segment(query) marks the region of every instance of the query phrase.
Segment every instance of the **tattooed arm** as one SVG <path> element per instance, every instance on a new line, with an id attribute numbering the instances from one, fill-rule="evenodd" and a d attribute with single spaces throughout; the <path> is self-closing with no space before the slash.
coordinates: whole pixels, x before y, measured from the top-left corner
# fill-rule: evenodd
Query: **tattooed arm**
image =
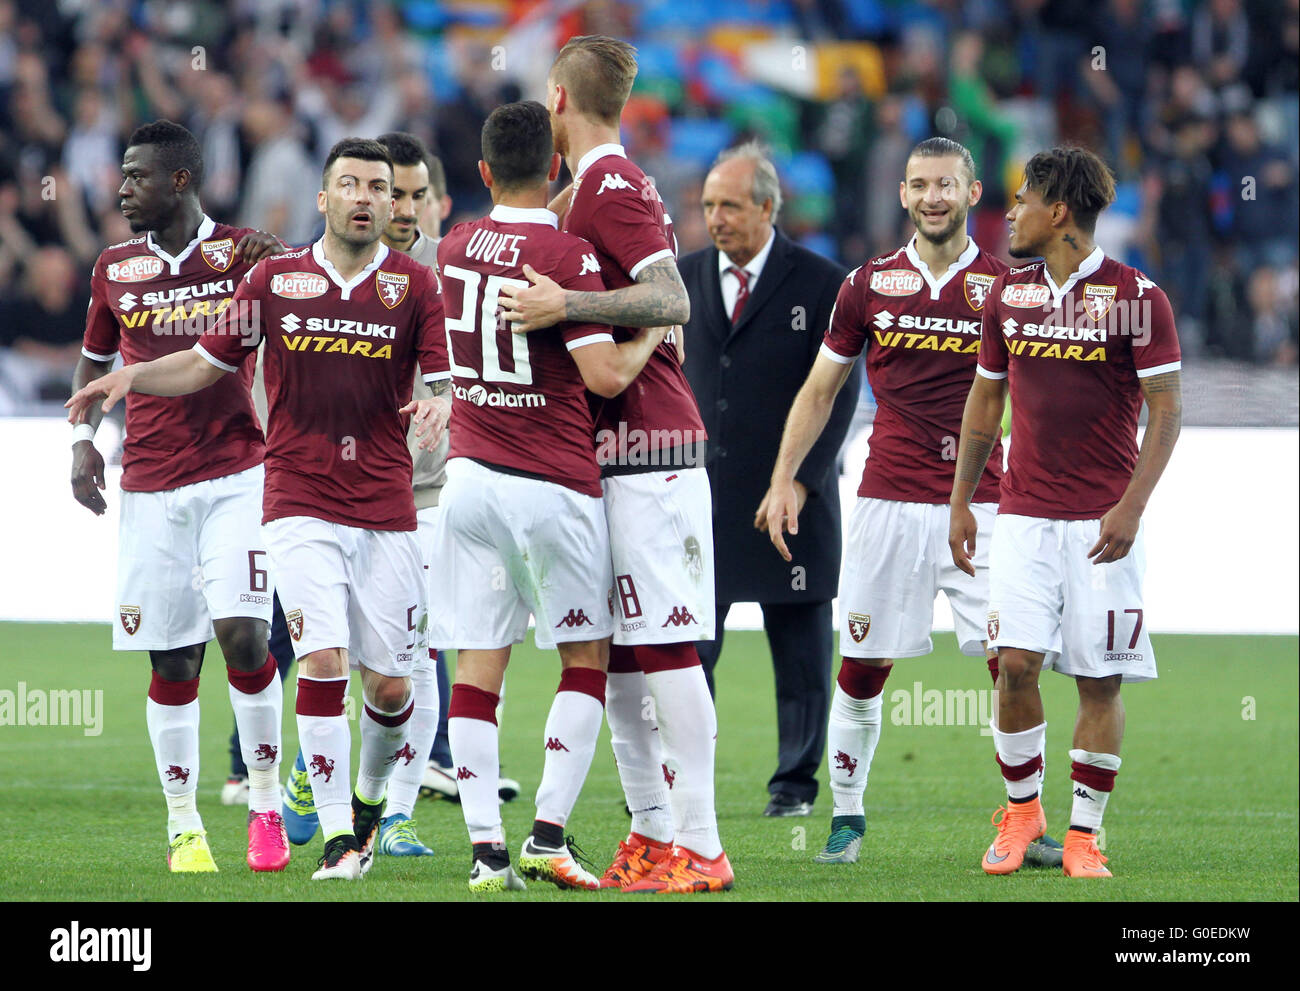
<path id="1" fill-rule="evenodd" d="M 976 544 L 977 524 L 969 506 L 990 455 L 995 445 L 1004 408 L 1007 385 L 1007 379 L 993 379 L 976 374 L 964 409 L 957 463 L 950 503 L 950 524 L 949 545 L 956 566 L 973 577 L 975 573 L 973 561 Z"/>
<path id="2" fill-rule="evenodd" d="M 1142 514 L 1157 483 L 1169 461 L 1181 430 L 1181 391 L 1180 372 L 1174 371 L 1139 379 L 1139 384 L 1149 408 L 1148 425 L 1141 444 L 1137 463 L 1129 484 L 1119 502 L 1102 518 L 1098 541 L 1088 553 L 1094 564 L 1108 563 L 1125 558 L 1135 541 Z"/>
<path id="3" fill-rule="evenodd" d="M 512 330 L 521 333 L 549 327 L 564 321 L 597 323 L 625 327 L 670 327 L 684 324 L 689 320 L 690 306 L 686 289 L 673 259 L 666 256 L 646 266 L 638 273 L 635 285 L 603 292 L 588 292 L 564 289 L 555 281 L 525 265 L 524 273 L 534 284 L 525 288 L 505 286 L 500 290 L 499 304 L 502 317 L 513 324 Z"/>

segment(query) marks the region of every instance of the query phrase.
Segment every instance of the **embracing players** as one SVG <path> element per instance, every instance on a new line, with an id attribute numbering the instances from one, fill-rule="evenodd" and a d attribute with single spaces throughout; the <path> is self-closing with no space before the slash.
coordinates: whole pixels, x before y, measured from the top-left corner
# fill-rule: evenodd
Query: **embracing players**
<path id="1" fill-rule="evenodd" d="M 250 395 L 251 368 L 195 396 L 131 395 L 127 401 L 117 581 L 120 623 L 113 630 L 114 650 L 148 650 L 153 671 L 146 704 L 147 725 L 168 810 L 169 866 L 173 872 L 216 872 L 195 798 L 199 779 L 199 678 L 206 645 L 215 635 L 226 661 L 229 692 L 250 776 L 247 864 L 255 871 L 282 871 L 290 857 L 277 804 L 283 689 L 266 642 L 272 601 L 261 531 L 264 440 Z M 121 208 L 137 237 L 103 250 L 94 268 L 82 357 L 74 375 L 74 392 L 108 371 L 119 352 L 128 368 L 185 349 L 229 307 L 236 286 L 259 258 L 282 249 L 273 236 L 213 222 L 199 204 L 203 167 L 198 141 L 183 126 L 162 120 L 138 128 L 130 137 L 122 163 Z M 103 411 L 93 406 L 74 431 L 72 482 L 75 498 L 98 515 L 104 513 L 104 463 L 92 440 Z"/>
<path id="2" fill-rule="evenodd" d="M 495 203 L 490 216 L 449 230 L 438 247 L 453 384 L 455 422 L 437 526 L 437 567 L 429 591 L 440 602 L 430 634 L 432 641 L 459 649 L 449 714 L 449 731 L 461 802 L 474 853 L 469 888 L 478 891 L 521 889 L 506 852 L 498 798 L 499 749 L 495 712 L 512 645 L 524 640 L 530 612 L 560 652 L 562 675 L 545 726 L 545 761 L 533 827 L 520 852 L 519 867 L 526 876 L 571 888 L 596 888 L 600 881 L 576 863 L 563 831 L 590 767 L 602 718 L 606 680 L 601 645 L 613 627 L 613 603 L 608 536 L 586 391 L 613 398 L 632 381 L 663 337 L 663 330 L 643 331 L 617 346 L 609 327 L 577 320 L 531 335 L 514 335 L 498 310 L 502 287 L 527 285 L 525 266 L 581 293 L 602 290 L 601 267 L 589 242 L 557 231 L 557 218 L 547 207 L 548 183 L 559 171 L 547 110 L 536 101 L 498 107 L 483 126 L 480 174 Z"/>
<path id="3" fill-rule="evenodd" d="M 610 653 L 607 713 L 618 770 L 633 822 L 601 884 L 636 891 L 687 893 L 730 889 L 735 878 L 719 838 L 714 805 L 715 710 L 693 641 L 713 637 L 714 619 L 711 496 L 704 461 L 705 432 L 671 333 L 652 355 L 635 384 L 615 400 L 599 404 L 596 423 L 619 616 Z M 556 56 L 549 75 L 547 96 L 556 146 L 574 178 L 562 228 L 591 242 L 611 292 L 567 291 L 532 273 L 533 288 L 504 290 L 504 313 L 525 332 L 569 318 L 614 324 L 618 340 L 637 332 L 630 328 L 682 324 L 689 315 L 689 299 L 676 267 L 672 223 L 652 182 L 626 155 L 618 141 L 620 116 L 636 74 L 635 48 L 614 38 L 572 37 Z M 655 719 L 645 719 L 645 698 L 653 698 Z"/>
<path id="4" fill-rule="evenodd" d="M 246 275 L 222 319 L 190 349 L 113 372 L 81 389 L 68 403 L 75 423 L 100 394 L 106 410 L 127 393 L 174 396 L 197 392 L 232 375 L 245 375 L 262 337 L 267 339 L 265 371 L 269 409 L 262 530 L 299 664 L 297 722 L 326 848 L 314 879 L 359 878 L 370 866 L 385 786 L 406 739 L 412 660 L 423 643 L 423 581 L 403 412 L 412 412 L 436 434 L 447 408 L 438 400 L 409 401 L 417 357 L 426 381 L 448 377 L 441 305 L 432 271 L 378 242 L 392 210 L 393 165 L 385 148 L 373 141 L 352 138 L 337 143 L 327 157 L 317 202 L 327 221 L 323 239 L 306 248 L 267 259 Z M 357 784 L 349 802 L 350 733 L 344 709 L 349 663 L 360 668 L 365 699 Z"/>
<path id="5" fill-rule="evenodd" d="M 1005 395 L 1011 390 L 1012 424 L 1009 462 L 991 543 L 988 638 L 999 654 L 999 707 L 993 740 L 1009 800 L 981 867 L 992 875 L 1017 871 L 1029 843 L 1046 828 L 1038 787 L 1047 731 L 1037 677 L 1044 666 L 1075 678 L 1080 702 L 1070 754 L 1073 803 L 1063 854 L 1063 871 L 1070 877 L 1110 877 L 1095 837 L 1118 770 L 1124 722 L 1120 683 L 1154 679 L 1157 673 L 1142 602 L 1144 559 L 1141 516 L 1176 443 L 1181 423 L 1180 349 L 1169 303 L 1163 291 L 1138 271 L 1107 257 L 1092 241 L 1097 217 L 1114 199 L 1114 179 L 1098 156 L 1082 148 L 1056 148 L 1033 156 L 1009 214 L 1011 255 L 1042 260 L 999 275 L 984 307 L 978 369 L 963 415 L 958 467 L 951 494 L 951 554 L 955 565 L 971 573 L 973 552 L 986 543 L 969 506 L 996 441 Z M 1151 413 L 1140 450 L 1135 439 L 1139 413 L 1144 398 Z"/>
<path id="6" fill-rule="evenodd" d="M 868 456 L 847 533 L 839 594 L 841 667 L 832 701 L 827 740 L 834 809 L 829 840 L 815 859 L 823 864 L 856 862 L 865 830 L 864 792 L 882 724 L 883 687 L 895 659 L 930 654 L 934 600 L 941 589 L 949 598 L 960 650 L 970 656 L 985 656 L 983 619 L 987 611 L 987 562 L 981 555 L 967 577 L 956 568 L 947 549 L 948 511 L 961 414 L 974 375 L 981 319 L 990 285 L 1007 267 L 967 236 L 967 214 L 983 193 L 968 150 L 947 138 L 930 138 L 911 150 L 899 196 L 917 231 L 908 244 L 853 271 L 842 285 L 821 352 L 790 412 L 768 493 L 756 519 L 788 561 L 783 531 L 797 532 L 798 503 L 792 480 L 827 421 L 834 399 L 854 362 L 865 350 L 867 375 L 878 405 Z M 972 511 L 984 536 L 991 531 L 1001 475 L 1001 446 L 995 439 L 993 464 L 974 495 Z"/>

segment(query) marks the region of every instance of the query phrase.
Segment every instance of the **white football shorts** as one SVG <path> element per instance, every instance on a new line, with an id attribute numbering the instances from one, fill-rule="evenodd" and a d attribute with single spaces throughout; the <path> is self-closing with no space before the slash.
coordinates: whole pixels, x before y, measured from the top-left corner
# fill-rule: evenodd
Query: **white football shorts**
<path id="1" fill-rule="evenodd" d="M 696 467 L 613 476 L 603 479 L 604 501 L 609 528 L 614 578 L 614 595 L 617 613 L 614 642 L 621 645 L 668 644 L 714 639 L 715 629 L 715 598 L 711 490 L 706 468 Z"/>
<path id="2" fill-rule="evenodd" d="M 388 677 L 409 677 L 416 656 L 427 651 L 424 608 L 425 584 L 419 544 L 414 532 L 363 529 L 300 515 L 274 520 L 262 526 L 278 591 L 296 658 L 329 647 L 347 649 L 351 668 L 362 666 Z"/>
<path id="3" fill-rule="evenodd" d="M 435 549 L 436 567 L 431 568 L 430 596 L 438 603 L 429 640 L 444 649 L 496 649 L 524 641 L 530 613 L 535 619 L 537 644 L 550 648 L 557 643 L 599 640 L 609 636 L 613 626 L 609 545 L 603 501 L 549 481 L 494 471 L 468 458 L 458 457 L 447 462 L 447 481 L 440 496 Z"/>
<path id="4" fill-rule="evenodd" d="M 1156 666 L 1143 607 L 1142 585 L 1145 568 L 1144 536 L 1141 525 L 1131 551 L 1119 561 L 1095 566 L 1087 555 L 1098 539 L 1101 520 L 1066 521 L 1000 514 L 995 522 L 990 562 L 989 639 L 995 645 L 1045 653 L 1044 665 L 1069 676 L 1097 678 L 1121 675 L 1124 683 L 1156 679 Z"/>
<path id="5" fill-rule="evenodd" d="M 158 492 L 123 492 L 119 524 L 118 585 L 118 620 L 113 631 L 114 650 L 171 650 L 213 640 L 213 620 L 245 616 L 270 623 L 273 590 L 269 575 L 268 558 L 260 530 L 264 469 L 260 464 L 237 473 Z"/>
<path id="6" fill-rule="evenodd" d="M 840 634 L 839 648 L 843 656 L 858 658 L 908 658 L 931 653 L 934 603 L 940 590 L 948 596 L 959 648 L 966 656 L 983 657 L 988 596 L 988 566 L 992 529 L 997 510 L 996 503 L 975 503 L 970 506 L 977 523 L 974 578 L 964 573 L 953 562 L 949 544 L 950 510 L 948 504 L 928 504 L 859 497 L 850 516 L 839 584 Z"/>

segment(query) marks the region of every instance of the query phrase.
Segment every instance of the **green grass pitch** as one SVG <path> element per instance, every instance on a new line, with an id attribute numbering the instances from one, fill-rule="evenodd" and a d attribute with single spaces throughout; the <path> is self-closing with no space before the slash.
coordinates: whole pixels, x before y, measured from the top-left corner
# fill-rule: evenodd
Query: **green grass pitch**
<path id="1" fill-rule="evenodd" d="M 988 820 L 1003 796 L 990 741 L 960 708 L 946 714 L 924 691 L 989 688 L 983 663 L 959 657 L 950 634 L 936 634 L 933 656 L 899 662 L 886 686 L 885 724 L 867 795 L 868 834 L 857 866 L 821 866 L 811 861 L 826 836 L 831 808 L 825 768 L 815 812 L 809 819 L 764 819 L 765 783 L 775 764 L 775 716 L 769 655 L 762 634 L 732 632 L 718 670 L 719 716 L 717 779 L 720 828 L 738 880 L 727 900 L 1060 901 L 1295 901 L 1297 897 L 1297 640 L 1293 637 L 1154 637 L 1161 673 L 1158 682 L 1126 688 L 1127 725 L 1122 770 L 1106 815 L 1106 851 L 1116 878 L 1106 883 L 1070 882 L 1057 871 L 1027 869 L 1007 878 L 986 878 L 978 863 L 994 832 Z M 102 733 L 88 737 L 83 726 L 0 726 L 0 787 L 10 824 L 0 882 L 0 900 L 415 901 L 468 899 L 469 847 L 459 806 L 421 798 L 415 811 L 421 837 L 438 851 L 431 859 L 382 858 L 360 884 L 310 882 L 322 840 L 293 849 L 293 862 L 283 875 L 254 875 L 244 866 L 246 809 L 219 805 L 231 721 L 223 663 L 214 646 L 202 684 L 202 764 L 199 803 L 220 874 L 172 877 L 165 867 L 165 812 L 143 723 L 148 664 L 144 654 L 113 654 L 106 626 L 0 624 L 0 691 L 71 689 L 103 690 Z M 524 784 L 524 795 L 503 809 L 508 842 L 513 850 L 527 834 L 542 758 L 541 733 L 558 674 L 557 657 L 527 645 L 517 648 L 510 672 L 501 743 L 505 769 Z M 605 731 L 569 829 L 602 870 L 628 825 Z M 1069 809 L 1068 749 L 1076 696 L 1069 680 L 1050 674 L 1042 678 L 1048 721 L 1048 832 L 1061 836 Z M 618 892 L 574 893 L 534 884 L 513 900 L 620 900 Z M 289 686 L 284 754 L 297 744 Z"/>

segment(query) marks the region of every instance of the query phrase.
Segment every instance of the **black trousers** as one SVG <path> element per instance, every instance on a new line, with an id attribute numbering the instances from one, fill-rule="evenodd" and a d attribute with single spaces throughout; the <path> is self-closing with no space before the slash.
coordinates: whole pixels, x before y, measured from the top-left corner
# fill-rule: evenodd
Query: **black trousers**
<path id="1" fill-rule="evenodd" d="M 833 619 L 830 601 L 805 604 L 760 604 L 774 666 L 778 729 L 778 766 L 768 785 L 769 794 L 786 793 L 804 801 L 814 801 L 818 791 L 818 772 L 825 749 L 831 689 Z M 732 603 L 718 602 L 716 609 L 716 640 L 695 643 L 711 693 L 714 689 L 713 672 L 722 652 L 724 622 Z"/>

